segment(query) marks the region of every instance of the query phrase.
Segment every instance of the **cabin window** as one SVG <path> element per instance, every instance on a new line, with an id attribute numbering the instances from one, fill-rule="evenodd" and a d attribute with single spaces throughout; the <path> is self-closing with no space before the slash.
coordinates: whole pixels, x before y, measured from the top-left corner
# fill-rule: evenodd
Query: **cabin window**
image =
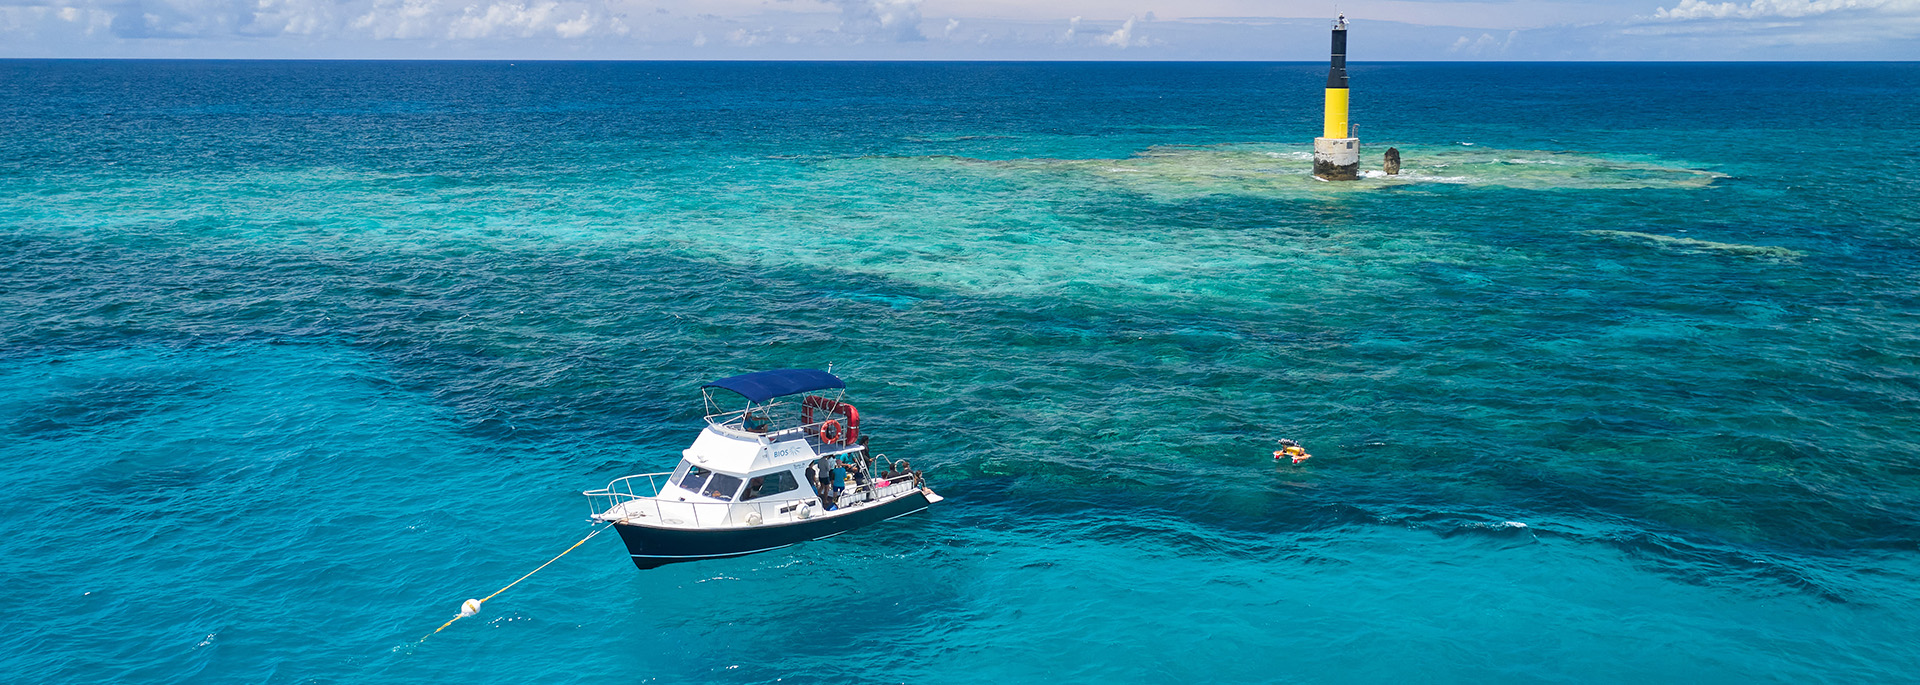
<path id="1" fill-rule="evenodd" d="M 747 490 L 742 493 L 741 500 L 745 501 L 764 498 L 797 490 L 799 486 L 791 471 L 779 471 L 752 478 L 748 482 Z"/>
<path id="2" fill-rule="evenodd" d="M 742 480 L 738 477 L 722 473 L 715 473 L 706 485 L 705 489 L 699 492 L 704 496 L 724 501 L 730 501 L 741 486 Z"/>
<path id="3" fill-rule="evenodd" d="M 678 481 L 679 486 L 688 491 L 697 493 L 702 492 L 702 488 L 713 474 L 710 470 L 697 466 L 690 466 L 684 471 L 684 475 Z"/>

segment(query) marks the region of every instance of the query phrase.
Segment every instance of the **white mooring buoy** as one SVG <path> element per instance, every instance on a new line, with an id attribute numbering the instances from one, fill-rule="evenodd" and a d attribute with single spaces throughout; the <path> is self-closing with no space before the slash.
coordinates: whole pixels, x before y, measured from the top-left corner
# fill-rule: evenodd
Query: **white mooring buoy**
<path id="1" fill-rule="evenodd" d="M 580 546 L 600 533 L 612 527 L 612 522 L 598 528 L 566 550 L 508 585 L 481 599 L 468 599 L 463 602 L 459 614 L 445 623 L 427 636 L 423 636 L 420 641 L 423 642 L 433 634 L 437 634 L 460 619 L 473 616 L 480 610 L 483 604 L 530 577 Z"/>

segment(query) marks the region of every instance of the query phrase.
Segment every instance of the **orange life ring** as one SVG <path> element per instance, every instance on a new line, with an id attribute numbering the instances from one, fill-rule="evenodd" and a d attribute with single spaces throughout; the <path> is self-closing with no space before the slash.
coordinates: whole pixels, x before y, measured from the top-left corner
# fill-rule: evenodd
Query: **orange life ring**
<path id="1" fill-rule="evenodd" d="M 836 420 L 829 419 L 822 424 L 819 433 L 821 440 L 824 444 L 838 444 L 845 437 L 845 433 L 840 423 Z M 829 428 L 833 429 L 831 437 L 829 435 Z"/>

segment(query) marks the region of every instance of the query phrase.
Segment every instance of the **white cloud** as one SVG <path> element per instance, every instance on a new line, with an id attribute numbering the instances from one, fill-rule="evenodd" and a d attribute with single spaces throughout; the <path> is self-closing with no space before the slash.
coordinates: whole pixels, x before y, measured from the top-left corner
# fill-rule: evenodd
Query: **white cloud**
<path id="1" fill-rule="evenodd" d="M 114 17 L 113 13 L 99 9 L 81 8 L 70 6 L 60 7 L 56 15 L 61 21 L 80 26 L 81 36 L 91 36 L 109 31 Z M 22 8 L 40 10 L 45 8 Z"/>
<path id="2" fill-rule="evenodd" d="M 577 18 L 557 24 L 553 28 L 557 35 L 563 38 L 577 38 L 587 35 L 598 25 L 589 11 L 583 10 Z"/>
<path id="3" fill-rule="evenodd" d="M 1920 55 L 1920 0 L 1750 0 L 1744 3 L 1683 0 L 1676 4 L 1616 25 L 1619 35 L 1647 41 L 1685 41 L 1701 52 L 1712 50 L 1713 56 L 1735 55 L 1741 58 L 1787 59 L 1812 57 L 1818 59 L 1912 59 Z"/>
<path id="4" fill-rule="evenodd" d="M 1708 2 L 1701 0 L 1682 0 L 1674 7 L 1657 9 L 1651 18 L 1662 20 L 1737 19 L 1777 18 L 1799 18 L 1855 10 L 1891 10 L 1897 12 L 1912 13 L 1920 10 L 1920 1 L 1910 0 L 1752 0 L 1745 4 L 1730 2 Z"/>
<path id="5" fill-rule="evenodd" d="M 752 30 L 743 28 L 733 30 L 726 35 L 727 42 L 732 45 L 742 47 L 751 47 L 769 43 L 773 41 L 774 35 L 773 29 L 767 28 Z"/>
<path id="6" fill-rule="evenodd" d="M 452 21 L 448 27 L 445 36 L 455 39 L 473 39 L 495 37 L 530 37 L 540 30 L 550 28 L 557 23 L 553 19 L 559 7 L 557 2 L 543 2 L 530 6 L 518 3 L 496 2 L 483 9 L 470 5 L 465 7 L 462 16 Z"/>
<path id="7" fill-rule="evenodd" d="M 918 0 L 825 0 L 841 10 L 840 32 L 863 38 L 884 41 L 910 42 L 926 40 L 919 28 L 921 14 Z"/>
<path id="8" fill-rule="evenodd" d="M 1506 53 L 1513 41 L 1519 35 L 1519 31 L 1510 31 L 1503 40 L 1494 38 L 1490 33 L 1482 33 L 1476 40 L 1465 36 L 1460 37 L 1446 50 L 1450 54 L 1477 57 L 1484 57 L 1500 55 Z"/>
<path id="9" fill-rule="evenodd" d="M 375 39 L 411 39 L 424 38 L 439 33 L 439 3 L 435 0 L 376 0 L 368 11 L 352 21 L 348 27 L 365 32 Z"/>
<path id="10" fill-rule="evenodd" d="M 1131 45 L 1145 45 L 1144 39 L 1136 43 L 1133 34 L 1136 22 L 1135 18 L 1129 17 L 1120 28 L 1110 34 L 1098 38 L 1097 42 L 1119 48 L 1125 48 Z"/>
<path id="11" fill-rule="evenodd" d="M 305 36 L 323 33 L 339 23 L 339 18 L 333 13 L 333 7 L 326 4 L 296 0 L 258 0 L 250 24 L 242 28 L 241 33 L 254 36 L 293 35 Z"/>
<path id="12" fill-rule="evenodd" d="M 285 36 L 312 42 L 327 41 L 453 40 L 472 41 L 533 38 L 571 40 L 603 36 L 625 36 L 631 30 L 610 7 L 626 0 L 27 0 L 49 4 L 10 8 L 0 3 L 0 21 L 0 37 L 0 45 L 35 35 L 49 41 L 98 35 L 126 40 L 269 39 Z"/>

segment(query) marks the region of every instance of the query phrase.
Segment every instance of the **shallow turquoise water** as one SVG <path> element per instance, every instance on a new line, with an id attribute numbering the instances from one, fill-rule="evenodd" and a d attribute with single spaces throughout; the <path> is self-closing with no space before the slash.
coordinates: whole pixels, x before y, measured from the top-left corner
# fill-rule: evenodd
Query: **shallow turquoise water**
<path id="1" fill-rule="evenodd" d="M 0 667 L 24 681 L 909 681 L 1903 681 L 1920 669 L 1911 618 L 1920 606 L 1920 235 L 1920 185 L 1903 166 L 1920 141 L 1920 68 L 1912 65 L 1357 65 L 1354 104 L 1370 166 L 1388 144 L 1405 152 L 1407 177 L 1325 185 L 1305 175 L 1324 68 L 1317 65 L 891 64 L 563 64 L 0 62 L 0 440 L 4 575 Z M 752 558 L 635 571 L 615 539 L 600 537 L 428 642 L 418 637 L 587 534 L 583 488 L 670 465 L 698 427 L 697 385 L 734 372 L 831 363 L 847 378 L 878 450 L 928 468 L 946 502 L 927 515 Z M 1299 469 L 1266 458 L 1279 436 L 1300 438 L 1317 456 Z M 1838 130 L 1865 146 L 1828 156 Z"/>

